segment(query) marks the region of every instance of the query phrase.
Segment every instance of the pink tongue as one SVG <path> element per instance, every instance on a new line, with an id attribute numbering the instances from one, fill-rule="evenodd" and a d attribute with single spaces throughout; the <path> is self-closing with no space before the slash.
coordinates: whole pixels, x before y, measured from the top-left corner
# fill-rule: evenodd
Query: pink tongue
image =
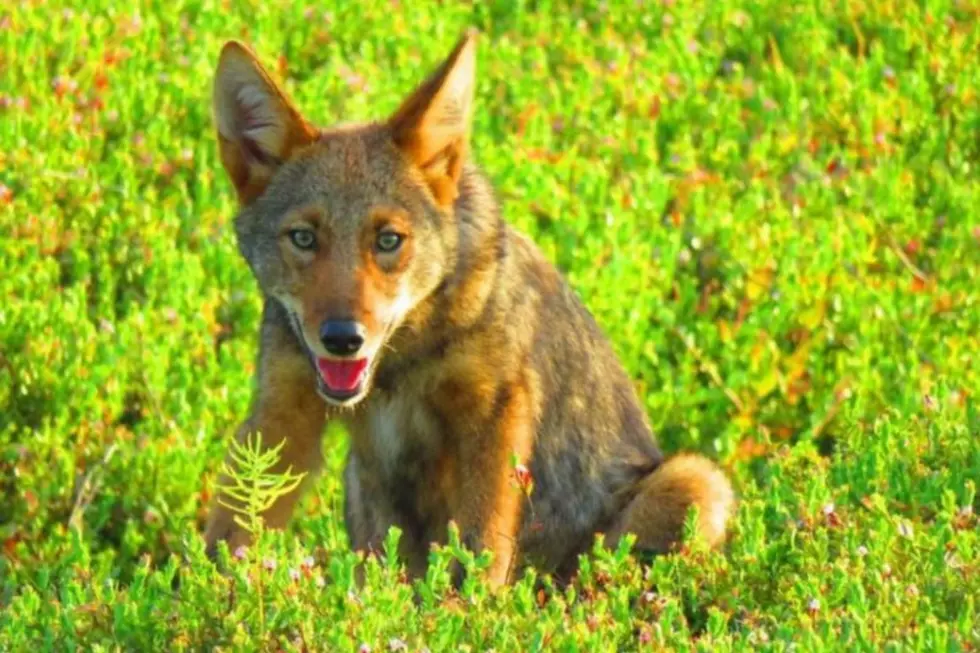
<path id="1" fill-rule="evenodd" d="M 348 392 L 356 389 L 361 380 L 368 363 L 367 359 L 344 361 L 329 360 L 321 358 L 317 360 L 320 373 L 325 383 L 330 390 Z"/>

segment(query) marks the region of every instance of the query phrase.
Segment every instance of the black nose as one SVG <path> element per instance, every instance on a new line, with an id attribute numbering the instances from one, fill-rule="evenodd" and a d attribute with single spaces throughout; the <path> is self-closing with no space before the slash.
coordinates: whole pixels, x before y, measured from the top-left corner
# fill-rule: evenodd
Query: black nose
<path id="1" fill-rule="evenodd" d="M 321 342 L 329 353 L 339 356 L 350 356 L 356 353 L 364 344 L 363 327 L 357 322 L 349 320 L 327 320 L 321 325 L 320 332 Z"/>

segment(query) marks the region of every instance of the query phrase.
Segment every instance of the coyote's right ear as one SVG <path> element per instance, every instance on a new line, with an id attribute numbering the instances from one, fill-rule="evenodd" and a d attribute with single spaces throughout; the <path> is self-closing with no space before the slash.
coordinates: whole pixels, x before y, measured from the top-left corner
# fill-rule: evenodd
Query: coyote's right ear
<path id="1" fill-rule="evenodd" d="M 236 41 L 228 41 L 221 51 L 213 88 L 213 107 L 222 162 L 236 189 L 241 204 L 248 204 L 261 194 L 275 171 L 297 149 L 316 139 L 317 130 L 306 122 L 247 47 Z"/>

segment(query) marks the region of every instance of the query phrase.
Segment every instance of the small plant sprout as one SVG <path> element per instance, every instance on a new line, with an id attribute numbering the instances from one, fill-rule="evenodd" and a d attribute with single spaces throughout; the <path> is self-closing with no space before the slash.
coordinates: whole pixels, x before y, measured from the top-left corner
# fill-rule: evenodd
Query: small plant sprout
<path id="1" fill-rule="evenodd" d="M 278 499 L 291 492 L 302 482 L 305 473 L 293 474 L 291 466 L 281 473 L 272 472 L 279 460 L 285 440 L 273 447 L 263 447 L 260 434 L 256 432 L 248 436 L 244 442 L 232 441 L 230 455 L 234 465 L 224 462 L 222 471 L 227 481 L 221 486 L 222 492 L 237 501 L 229 502 L 219 499 L 221 503 L 236 513 L 235 521 L 255 538 L 263 529 L 263 515 Z"/>
<path id="2" fill-rule="evenodd" d="M 514 476 L 513 485 L 525 496 L 531 517 L 531 529 L 535 531 L 542 529 L 542 523 L 537 517 L 532 499 L 532 495 L 534 490 L 534 478 L 528 466 L 522 462 L 516 451 L 512 452 L 510 461 Z"/>
<path id="3" fill-rule="evenodd" d="M 514 477 L 518 488 L 529 498 L 533 492 L 534 486 L 534 480 L 530 470 L 520 459 L 516 452 L 511 452 L 511 467 L 514 472 Z"/>
<path id="4" fill-rule="evenodd" d="M 236 513 L 235 521 L 250 534 L 255 542 L 259 542 L 264 529 L 263 515 L 278 499 L 292 491 L 302 482 L 305 473 L 294 474 L 291 467 L 280 473 L 272 472 L 280 460 L 280 456 L 285 440 L 272 447 L 264 447 L 259 432 L 248 435 L 244 442 L 232 441 L 230 455 L 234 465 L 225 462 L 222 469 L 226 481 L 220 485 L 223 493 L 236 501 L 228 502 L 220 498 L 221 503 Z M 256 555 L 254 559 L 258 617 L 258 628 L 260 637 L 264 638 L 266 630 L 263 589 L 263 569 L 271 574 L 277 567 L 275 558 Z M 242 560 L 246 558 L 246 551 L 241 547 L 237 547 L 235 557 Z"/>

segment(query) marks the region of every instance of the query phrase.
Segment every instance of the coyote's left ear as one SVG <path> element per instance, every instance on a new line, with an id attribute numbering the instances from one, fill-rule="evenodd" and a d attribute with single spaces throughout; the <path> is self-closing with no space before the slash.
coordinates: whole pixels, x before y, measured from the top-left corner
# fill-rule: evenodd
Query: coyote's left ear
<path id="1" fill-rule="evenodd" d="M 475 83 L 475 55 L 477 31 L 471 28 L 465 34 L 444 63 L 406 100 L 388 122 L 394 141 L 412 163 L 422 171 L 438 203 L 444 206 L 450 205 L 457 196 L 457 186 L 466 155 L 473 110 L 473 95 Z"/>
<path id="2" fill-rule="evenodd" d="M 213 107 L 222 162 L 232 181 L 243 205 L 249 204 L 262 193 L 277 168 L 299 148 L 313 141 L 317 135 L 316 130 L 306 122 L 280 88 L 265 71 L 252 52 L 246 46 L 231 40 L 222 48 L 214 81 L 213 96 Z"/>

